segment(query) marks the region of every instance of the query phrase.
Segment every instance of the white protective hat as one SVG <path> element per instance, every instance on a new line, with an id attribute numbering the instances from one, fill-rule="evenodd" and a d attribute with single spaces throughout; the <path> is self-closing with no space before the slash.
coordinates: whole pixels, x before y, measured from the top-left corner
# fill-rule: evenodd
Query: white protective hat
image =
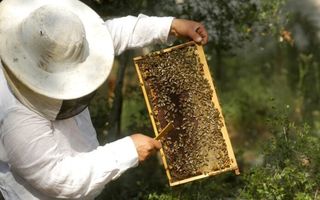
<path id="1" fill-rule="evenodd" d="M 33 91 L 39 94 L 55 99 L 59 99 L 63 100 L 74 99 L 87 95 L 97 89 L 106 79 L 110 72 L 113 63 L 114 53 L 112 40 L 107 28 L 103 25 L 103 21 L 91 8 L 79 1 L 75 0 L 5 0 L 0 3 L 0 55 L 1 59 L 8 67 L 14 76 Z"/>
<path id="2" fill-rule="evenodd" d="M 61 119 L 72 116 L 70 114 L 64 115 L 61 111 L 69 109 L 64 105 L 70 105 L 74 107 L 72 113 L 73 115 L 79 113 L 81 109 L 77 108 L 78 104 L 82 104 L 82 111 L 89 103 L 81 100 L 87 100 L 91 98 L 95 90 L 105 81 L 109 74 L 112 67 L 114 56 L 114 50 L 111 37 L 101 18 L 88 6 L 77 0 L 5 0 L 0 3 L 0 59 L 3 64 L 6 77 L 13 92 L 22 103 L 39 114 L 51 120 L 59 119 L 58 115 L 62 116 Z"/>

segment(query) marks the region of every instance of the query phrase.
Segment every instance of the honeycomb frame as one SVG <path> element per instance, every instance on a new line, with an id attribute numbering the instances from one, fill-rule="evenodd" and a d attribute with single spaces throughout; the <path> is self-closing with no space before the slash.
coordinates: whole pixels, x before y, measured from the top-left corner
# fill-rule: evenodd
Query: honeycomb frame
<path id="1" fill-rule="evenodd" d="M 145 60 L 153 56 L 158 56 L 164 54 L 169 54 L 173 51 L 182 49 L 188 47 L 196 47 L 197 54 L 192 55 L 196 57 L 201 64 L 203 72 L 202 75 L 208 82 L 212 91 L 211 100 L 213 104 L 212 105 L 218 110 L 221 121 L 221 126 L 219 127 L 226 147 L 228 159 L 230 160 L 229 166 L 221 169 L 217 169 L 204 172 L 193 176 L 178 180 L 172 176 L 172 171 L 168 164 L 168 159 L 163 148 L 160 151 L 161 156 L 164 166 L 169 182 L 169 186 L 174 186 L 182 184 L 196 180 L 219 174 L 229 171 L 235 171 L 236 175 L 240 174 L 228 133 L 225 123 L 221 108 L 214 85 L 213 79 L 212 79 L 206 59 L 204 51 L 202 46 L 197 44 L 194 42 L 188 42 L 183 44 L 164 49 L 159 51 L 153 52 L 147 55 L 143 56 L 135 57 L 134 60 L 135 67 L 146 104 L 154 132 L 157 137 L 164 127 L 159 125 L 155 111 L 156 104 L 152 101 L 155 94 L 148 86 L 149 84 L 144 75 L 143 76 L 144 72 L 141 68 L 141 61 Z"/>

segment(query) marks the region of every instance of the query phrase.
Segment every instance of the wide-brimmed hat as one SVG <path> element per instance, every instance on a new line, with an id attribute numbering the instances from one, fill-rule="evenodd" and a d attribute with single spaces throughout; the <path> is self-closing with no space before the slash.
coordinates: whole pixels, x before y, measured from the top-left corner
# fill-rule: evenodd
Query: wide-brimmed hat
<path id="1" fill-rule="evenodd" d="M 61 100 L 65 100 L 76 99 L 90 94 L 98 88 L 106 79 L 110 72 L 113 63 L 114 55 L 113 45 L 110 34 L 107 29 L 103 24 L 103 20 L 90 8 L 81 2 L 76 0 L 5 0 L 0 3 L 0 58 L 8 69 L 15 77 L 21 83 L 37 94 L 54 99 Z M 15 84 L 14 79 L 11 83 Z"/>

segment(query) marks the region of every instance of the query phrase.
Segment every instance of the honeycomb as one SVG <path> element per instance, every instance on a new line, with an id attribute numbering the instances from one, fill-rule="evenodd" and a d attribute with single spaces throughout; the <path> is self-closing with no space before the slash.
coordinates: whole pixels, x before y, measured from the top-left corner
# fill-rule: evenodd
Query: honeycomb
<path id="1" fill-rule="evenodd" d="M 224 120 L 220 111 L 217 107 L 218 102 L 213 102 L 213 96 L 216 95 L 214 89 L 205 75 L 205 67 L 208 66 L 201 61 L 199 53 L 199 46 L 192 42 L 183 45 L 152 53 L 135 59 L 135 63 L 145 94 L 146 101 L 150 106 L 150 111 L 156 133 L 160 132 L 168 123 L 172 122 L 174 127 L 168 134 L 161 138 L 164 160 L 165 160 L 167 173 L 171 183 L 177 182 L 190 179 L 215 172 L 224 171 L 234 167 L 235 160 L 229 154 L 233 155 L 233 151 L 229 152 L 222 129 L 224 126 Z"/>

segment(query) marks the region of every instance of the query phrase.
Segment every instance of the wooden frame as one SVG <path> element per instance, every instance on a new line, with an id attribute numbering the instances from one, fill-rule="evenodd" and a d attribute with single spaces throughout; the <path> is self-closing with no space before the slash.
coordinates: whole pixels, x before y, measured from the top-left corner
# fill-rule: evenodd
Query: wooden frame
<path id="1" fill-rule="evenodd" d="M 213 90 L 212 101 L 220 113 L 222 123 L 223 123 L 221 130 L 227 149 L 230 162 L 230 167 L 221 170 L 199 175 L 189 178 L 182 180 L 177 181 L 173 181 L 168 167 L 166 158 L 163 149 L 160 150 L 161 155 L 166 173 L 169 180 L 170 186 L 174 186 L 185 183 L 200 179 L 222 173 L 228 171 L 235 171 L 236 175 L 240 174 L 231 143 L 230 141 L 220 105 L 218 99 L 212 78 L 206 60 L 205 54 L 202 46 L 197 44 L 193 42 L 189 42 L 183 44 L 172 47 L 157 52 L 155 52 L 159 54 L 172 51 L 174 49 L 182 48 L 191 45 L 195 45 L 198 52 L 199 59 L 201 64 L 203 64 L 204 77 L 208 80 L 211 88 Z M 138 61 L 143 60 L 145 56 L 141 56 L 134 58 L 135 66 L 144 97 L 151 121 L 155 134 L 157 137 L 162 130 L 158 130 L 154 116 L 153 112 L 152 105 L 149 99 L 147 89 L 145 86 L 145 82 L 142 76 L 142 73 L 139 68 Z"/>

